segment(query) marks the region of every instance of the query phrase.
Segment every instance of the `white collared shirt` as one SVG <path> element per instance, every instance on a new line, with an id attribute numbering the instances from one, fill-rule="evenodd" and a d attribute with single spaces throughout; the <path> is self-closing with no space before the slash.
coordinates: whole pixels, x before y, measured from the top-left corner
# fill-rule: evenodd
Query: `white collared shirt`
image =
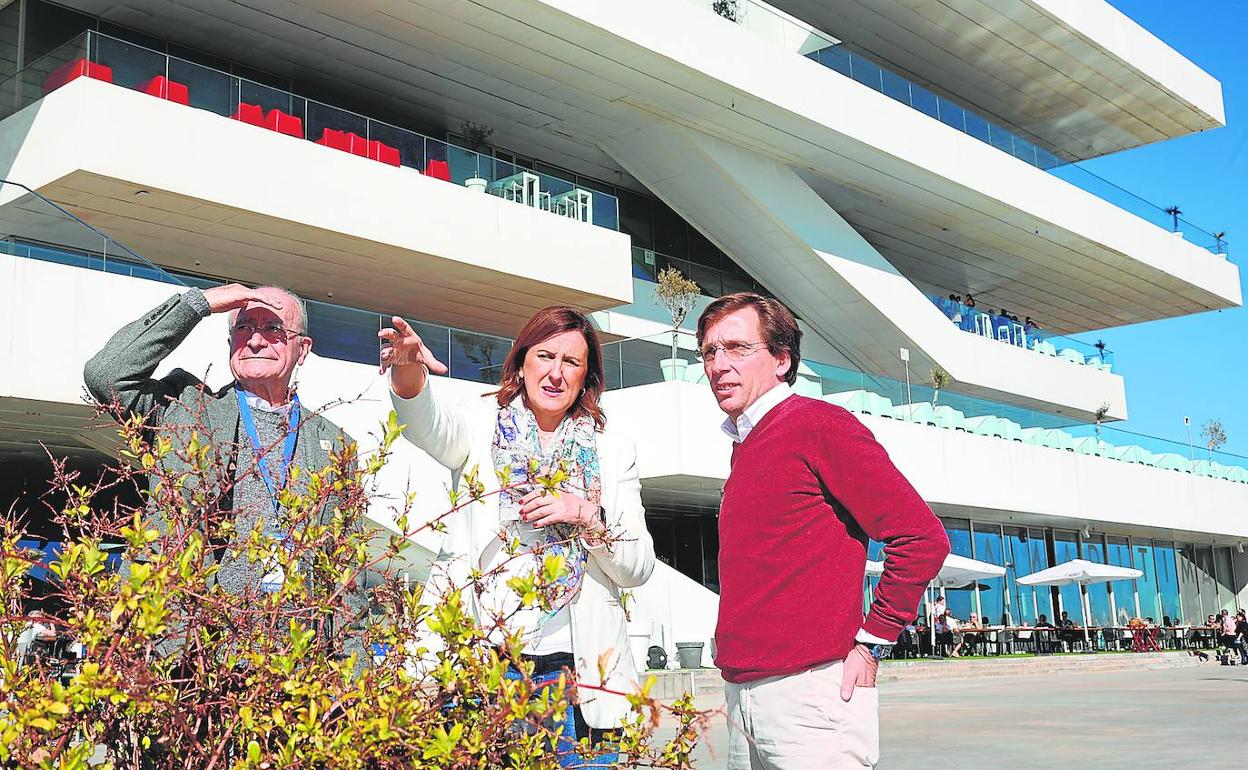
<path id="1" fill-rule="evenodd" d="M 761 421 L 767 413 L 794 394 L 790 386 L 784 382 L 780 382 L 755 400 L 735 421 L 729 416 L 720 427 L 736 443 L 742 443 Z M 890 645 L 894 643 L 871 634 L 861 628 L 854 639 L 861 643 Z"/>
<path id="2" fill-rule="evenodd" d="M 720 427 L 736 443 L 742 443 L 769 411 L 793 394 L 792 390 L 787 383 L 781 382 L 757 398 L 735 421 L 729 416 Z"/>
<path id="3" fill-rule="evenodd" d="M 291 401 L 281 405 L 275 406 L 262 397 L 244 389 L 243 393 L 249 406 L 254 410 L 279 413 L 285 415 L 289 414 L 291 407 Z"/>

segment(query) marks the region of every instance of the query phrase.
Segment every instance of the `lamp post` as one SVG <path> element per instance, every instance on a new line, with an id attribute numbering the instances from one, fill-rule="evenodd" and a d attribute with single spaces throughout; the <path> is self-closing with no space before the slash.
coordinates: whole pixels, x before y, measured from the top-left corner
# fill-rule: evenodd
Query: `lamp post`
<path id="1" fill-rule="evenodd" d="M 913 411 L 911 393 L 909 365 L 910 356 L 908 348 L 900 348 L 899 355 L 905 366 L 906 398 L 907 410 L 910 420 L 913 421 Z"/>
<path id="2" fill-rule="evenodd" d="M 1189 450 L 1189 460 L 1194 462 L 1194 447 L 1192 439 L 1190 416 L 1184 416 L 1184 422 L 1186 429 L 1188 438 Z"/>

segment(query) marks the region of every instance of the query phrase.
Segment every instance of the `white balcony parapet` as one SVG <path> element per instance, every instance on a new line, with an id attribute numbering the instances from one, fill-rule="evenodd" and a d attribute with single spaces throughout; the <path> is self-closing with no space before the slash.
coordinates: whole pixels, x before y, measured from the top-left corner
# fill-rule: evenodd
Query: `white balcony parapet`
<path id="1" fill-rule="evenodd" d="M 630 241 L 624 234 L 514 203 L 403 168 L 398 168 L 90 78 L 77 78 L 0 123 L 0 161 L 6 165 L 6 177 L 40 191 L 164 267 L 285 285 L 304 295 L 362 307 L 411 308 L 426 319 L 511 334 L 534 311 L 556 299 L 592 309 L 612 307 L 632 300 Z M 8 234 L 95 250 L 95 242 L 77 243 L 81 230 L 68 230 L 57 220 L 26 215 L 21 190 L 0 189 L 0 219 Z"/>

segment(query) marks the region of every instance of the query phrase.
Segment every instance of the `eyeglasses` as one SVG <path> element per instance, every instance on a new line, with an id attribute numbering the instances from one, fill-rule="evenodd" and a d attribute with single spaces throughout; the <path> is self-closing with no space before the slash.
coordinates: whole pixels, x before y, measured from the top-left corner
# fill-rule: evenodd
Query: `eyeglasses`
<path id="1" fill-rule="evenodd" d="M 303 333 L 287 330 L 283 324 L 279 322 L 256 323 L 252 322 L 243 322 L 237 324 L 230 329 L 232 334 L 240 334 L 248 338 L 258 332 L 267 339 L 286 339 L 294 337 L 303 336 Z"/>
<path id="2" fill-rule="evenodd" d="M 762 346 L 767 344 L 761 341 L 752 343 L 731 342 L 725 345 L 707 345 L 700 349 L 696 354 L 699 360 L 706 362 L 713 361 L 721 350 L 729 361 L 740 361 L 756 352 Z"/>

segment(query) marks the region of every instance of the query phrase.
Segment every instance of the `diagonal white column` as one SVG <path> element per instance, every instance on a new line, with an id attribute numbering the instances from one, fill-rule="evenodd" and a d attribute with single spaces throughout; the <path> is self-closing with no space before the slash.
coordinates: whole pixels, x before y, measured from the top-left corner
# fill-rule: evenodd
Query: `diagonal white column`
<path id="1" fill-rule="evenodd" d="M 909 349 L 911 376 L 922 382 L 933 365 L 947 370 L 963 391 L 1021 405 L 1088 418 L 1103 403 L 1110 403 L 1110 417 L 1126 417 L 1125 394 L 1121 377 L 964 332 L 953 325 L 936 306 L 869 243 L 788 165 L 671 122 L 656 120 L 603 144 L 606 152 L 791 307 L 825 339 L 864 371 L 900 379 L 905 374 L 898 349 Z"/>

